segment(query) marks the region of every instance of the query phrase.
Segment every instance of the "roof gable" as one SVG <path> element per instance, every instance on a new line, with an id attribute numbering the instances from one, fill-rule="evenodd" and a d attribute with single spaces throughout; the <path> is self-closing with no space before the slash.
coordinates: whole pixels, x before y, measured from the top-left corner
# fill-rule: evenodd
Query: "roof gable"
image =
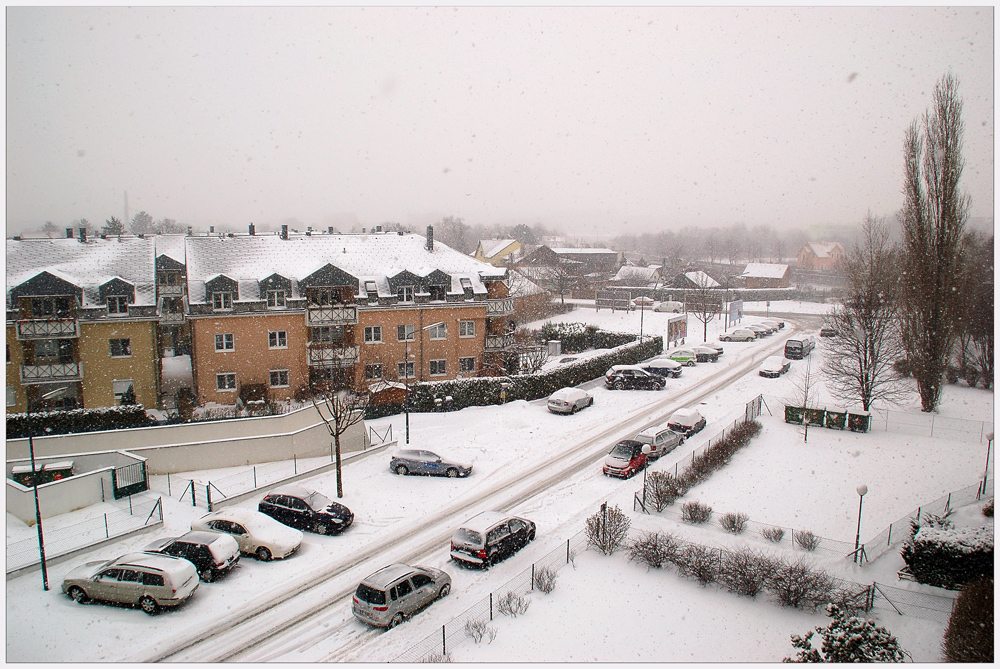
<path id="1" fill-rule="evenodd" d="M 330 287 L 351 287 L 356 293 L 358 288 L 358 279 L 344 271 L 329 263 L 327 264 L 299 281 L 300 288 Z"/>

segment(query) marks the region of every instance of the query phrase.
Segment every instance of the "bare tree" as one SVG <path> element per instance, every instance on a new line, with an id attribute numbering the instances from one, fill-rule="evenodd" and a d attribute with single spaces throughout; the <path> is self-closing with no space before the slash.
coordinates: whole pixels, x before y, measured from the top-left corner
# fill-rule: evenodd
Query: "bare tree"
<path id="1" fill-rule="evenodd" d="M 811 371 L 811 356 L 806 356 L 806 366 L 801 376 L 793 377 L 792 384 L 793 388 L 792 397 L 784 400 L 785 404 L 795 407 L 802 407 L 804 410 L 803 418 L 804 436 L 804 442 L 808 442 L 808 430 L 809 424 L 808 413 L 808 409 L 815 408 L 815 398 L 816 394 L 813 390 L 816 383 L 816 377 Z"/>
<path id="2" fill-rule="evenodd" d="M 314 407 L 334 440 L 337 484 L 337 498 L 343 498 L 341 436 L 352 426 L 363 420 L 369 397 L 367 392 L 359 391 L 347 387 L 337 388 L 328 384 L 319 386 L 311 398 Z"/>
<path id="3" fill-rule="evenodd" d="M 550 263 L 537 266 L 537 274 L 540 282 L 551 292 L 560 294 L 560 304 L 565 304 L 565 294 L 572 291 L 579 281 L 579 277 L 575 271 L 575 262 L 564 258 L 557 258 Z"/>
<path id="4" fill-rule="evenodd" d="M 841 266 L 848 285 L 848 292 L 843 301 L 827 319 L 827 324 L 838 332 L 838 336 L 828 340 L 825 347 L 824 372 L 834 395 L 847 402 L 860 402 L 867 412 L 875 401 L 894 402 L 907 394 L 906 388 L 893 368 L 893 363 L 904 354 L 898 330 L 898 271 L 890 240 L 889 228 L 884 219 L 872 217 L 870 212 L 863 222 L 861 239 L 842 256 Z"/>
<path id="5" fill-rule="evenodd" d="M 709 287 L 709 277 L 705 275 L 697 275 L 696 287 L 688 293 L 687 304 L 687 310 L 694 315 L 696 319 L 703 323 L 703 341 L 707 341 L 707 322 L 722 314 L 724 293 L 722 289 Z"/>
<path id="6" fill-rule="evenodd" d="M 958 293 L 962 256 L 961 241 L 970 206 L 969 196 L 959 191 L 959 182 L 964 165 L 962 142 L 964 127 L 961 115 L 963 105 L 957 94 L 958 82 L 951 74 L 938 81 L 934 92 L 933 111 L 925 112 L 922 123 L 913 122 L 906 133 L 905 152 L 904 206 L 900 216 L 903 252 L 901 319 L 903 340 L 908 356 L 909 367 L 917 382 L 923 411 L 933 411 L 940 399 L 943 378 L 956 336 L 956 323 L 960 308 Z"/>
<path id="7" fill-rule="evenodd" d="M 713 228 L 705 238 L 704 247 L 705 252 L 708 256 L 711 263 L 714 264 L 721 251 L 717 231 Z"/>

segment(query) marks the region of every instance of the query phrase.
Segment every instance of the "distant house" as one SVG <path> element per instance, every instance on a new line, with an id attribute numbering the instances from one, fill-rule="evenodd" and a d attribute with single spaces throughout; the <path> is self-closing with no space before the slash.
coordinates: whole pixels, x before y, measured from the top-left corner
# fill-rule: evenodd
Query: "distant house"
<path id="1" fill-rule="evenodd" d="M 797 254 L 798 267 L 802 269 L 831 271 L 838 265 L 844 252 L 842 245 L 838 242 L 807 242 Z"/>
<path id="2" fill-rule="evenodd" d="M 606 248 L 551 248 L 542 244 L 524 257 L 518 264 L 519 269 L 529 278 L 551 292 L 561 295 L 570 294 L 577 290 L 583 294 L 604 286 L 615 275 L 622 263 L 622 253 Z"/>
<path id="3" fill-rule="evenodd" d="M 675 278 L 674 285 L 679 288 L 721 288 L 721 284 L 703 271 L 698 271 L 688 272 L 680 274 Z"/>
<path id="4" fill-rule="evenodd" d="M 745 282 L 746 288 L 784 288 L 790 286 L 789 267 L 784 264 L 760 263 L 749 263 L 740 276 Z"/>
<path id="5" fill-rule="evenodd" d="M 660 275 L 660 266 L 644 267 L 627 265 L 621 267 L 612 280 L 620 285 L 637 287 L 653 285 L 659 281 Z"/>
<path id="6" fill-rule="evenodd" d="M 476 259 L 490 264 L 496 266 L 502 266 L 506 265 L 508 258 L 515 259 L 521 249 L 521 245 L 519 241 L 512 239 L 490 239 L 479 241 L 477 248 L 473 255 Z"/>

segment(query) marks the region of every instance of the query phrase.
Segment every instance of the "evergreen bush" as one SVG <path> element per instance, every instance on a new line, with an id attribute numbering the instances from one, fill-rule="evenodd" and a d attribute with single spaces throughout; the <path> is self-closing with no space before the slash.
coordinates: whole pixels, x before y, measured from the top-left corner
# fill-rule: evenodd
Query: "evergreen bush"
<path id="1" fill-rule="evenodd" d="M 944 637 L 942 647 L 945 662 L 970 662 L 993 663 L 994 577 L 985 575 L 967 585 L 960 593 L 955 602 Z"/>
<path id="2" fill-rule="evenodd" d="M 949 589 L 958 589 L 982 576 L 993 574 L 993 554 L 994 532 L 991 526 L 971 528 L 956 528 L 932 522 L 913 527 L 911 537 L 905 541 L 901 553 L 908 570 L 917 582 Z"/>
<path id="3" fill-rule="evenodd" d="M 791 636 L 792 646 L 800 650 L 795 658 L 785 658 L 784 662 L 826 662 L 837 663 L 904 662 L 907 656 L 896 639 L 884 628 L 875 626 L 872 621 L 848 615 L 835 605 L 831 604 L 827 608 L 827 614 L 833 621 L 825 628 L 818 627 L 804 637 L 797 635 Z M 819 633 L 822 640 L 821 649 L 813 648 L 812 639 L 815 633 Z"/>
<path id="4" fill-rule="evenodd" d="M 142 404 L 126 406 L 89 409 L 77 409 L 66 411 L 54 411 L 8 414 L 6 424 L 7 435 L 8 439 L 64 434 L 114 430 L 149 426 L 155 424 L 154 420 L 148 417 Z"/>

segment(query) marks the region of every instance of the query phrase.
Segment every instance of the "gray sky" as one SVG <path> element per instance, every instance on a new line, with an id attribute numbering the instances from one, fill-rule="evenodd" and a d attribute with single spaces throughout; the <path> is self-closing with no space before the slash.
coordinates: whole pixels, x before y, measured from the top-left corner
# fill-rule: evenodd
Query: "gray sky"
<path id="1" fill-rule="evenodd" d="M 419 225 L 452 214 L 471 224 L 535 222 L 612 234 L 696 225 L 768 224 L 777 228 L 860 221 L 867 210 L 890 216 L 902 205 L 902 146 L 907 125 L 928 108 L 935 82 L 950 70 L 960 79 L 966 127 L 964 187 L 973 199 L 972 216 L 993 216 L 994 71 L 992 6 L 973 7 L 465 8 L 7 8 L 7 218 L 9 230 L 86 218 L 94 223 L 122 214 L 127 190 L 131 215 L 141 210 L 197 227 L 273 226 L 290 217 L 313 226 L 399 222 Z"/>

